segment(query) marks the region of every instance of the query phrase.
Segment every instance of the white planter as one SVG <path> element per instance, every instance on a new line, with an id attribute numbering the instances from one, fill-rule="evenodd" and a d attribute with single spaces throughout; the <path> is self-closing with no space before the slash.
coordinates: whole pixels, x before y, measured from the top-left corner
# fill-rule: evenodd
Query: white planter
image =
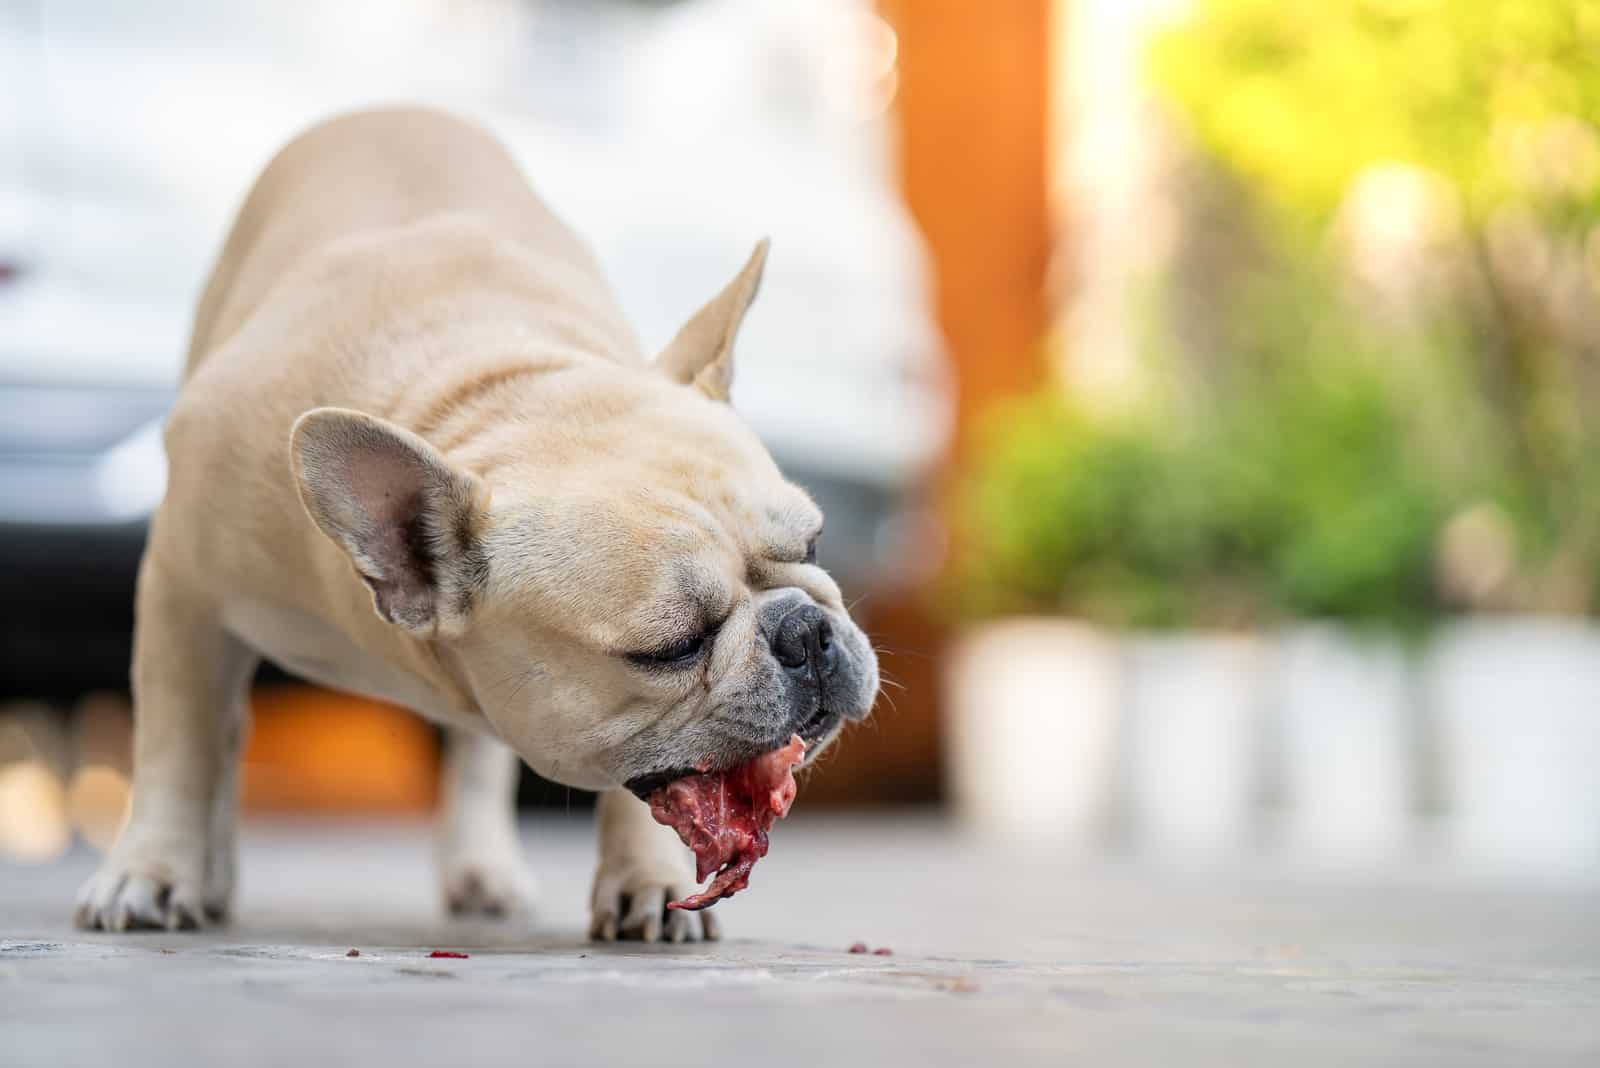
<path id="1" fill-rule="evenodd" d="M 1563 875 L 1600 869 L 1600 636 L 1592 625 L 1557 620 L 1512 618 L 1472 622 L 1452 627 L 1437 641 L 1427 664 L 1428 693 L 1435 722 L 1445 801 L 1445 838 L 1462 860 L 1524 878 Z"/>
<path id="2" fill-rule="evenodd" d="M 1337 866 L 1369 866 L 1398 856 L 1413 842 L 1416 709 L 1412 658 L 1399 642 L 1330 625 L 1308 624 L 1286 631 L 1279 646 L 1275 733 L 1284 803 L 1279 842 L 1285 852 L 1313 863 Z"/>
<path id="3" fill-rule="evenodd" d="M 1254 843 L 1260 777 L 1263 644 L 1254 637 L 1213 634 L 1132 637 L 1127 644 L 1127 727 L 1124 757 L 1126 806 L 1135 843 L 1146 852 L 1186 859 L 1208 859 L 1241 852 Z"/>
<path id="4" fill-rule="evenodd" d="M 1100 840 L 1111 789 L 1119 707 L 1117 643 L 1095 627 L 1058 619 L 1016 619 L 974 628 L 951 649 L 946 670 L 946 763 L 948 783 L 956 811 L 967 825 L 987 833 L 1063 846 L 1091 846 Z"/>

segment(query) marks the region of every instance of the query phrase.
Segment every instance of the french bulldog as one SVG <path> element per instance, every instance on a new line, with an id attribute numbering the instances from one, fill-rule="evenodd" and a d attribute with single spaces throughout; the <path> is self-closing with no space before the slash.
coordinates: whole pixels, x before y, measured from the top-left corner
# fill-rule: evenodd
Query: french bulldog
<path id="1" fill-rule="evenodd" d="M 589 250 L 535 194 L 508 153 L 477 125 L 430 110 L 380 110 L 334 118 L 302 134 L 275 157 L 248 194 L 199 302 L 181 390 L 163 430 L 170 471 L 139 571 L 132 678 L 136 720 L 133 794 L 127 827 L 78 897 L 76 923 L 105 930 L 193 928 L 226 917 L 235 885 L 236 776 L 251 678 L 262 657 L 316 683 L 397 703 L 444 726 L 446 742 L 437 853 L 444 900 L 458 914 L 524 914 L 535 891 L 518 846 L 513 807 L 518 757 L 556 783 L 598 791 L 599 861 L 591 895 L 591 938 L 686 939 L 718 936 L 715 915 L 663 908 L 694 890 L 690 856 L 669 828 L 655 824 L 642 798 L 652 788 L 695 769 L 731 767 L 801 735 L 812 758 L 849 722 L 867 717 L 879 687 L 875 654 L 815 556 L 824 518 L 728 405 L 736 332 L 759 286 L 767 245 L 651 359 L 646 357 Z"/>

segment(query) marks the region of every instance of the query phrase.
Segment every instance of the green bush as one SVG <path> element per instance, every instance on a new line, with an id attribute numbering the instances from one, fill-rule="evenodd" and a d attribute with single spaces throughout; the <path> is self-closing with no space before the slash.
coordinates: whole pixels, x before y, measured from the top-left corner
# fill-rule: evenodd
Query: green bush
<path id="1" fill-rule="evenodd" d="M 1192 521 L 1193 493 L 1173 493 L 1174 462 L 1168 444 L 1140 424 L 1095 422 L 1051 393 L 994 412 L 983 435 L 984 446 L 957 491 L 958 602 L 967 614 L 1068 613 L 1120 623 L 1151 625 L 1179 621 L 1184 591 L 1175 578 L 1194 558 L 1204 555 L 1205 532 Z"/>
<path id="2" fill-rule="evenodd" d="M 1264 567 L 1270 577 L 1271 600 L 1278 614 L 1301 617 L 1331 617 L 1359 623 L 1412 626 L 1423 623 L 1439 609 L 1433 587 L 1433 553 L 1446 510 L 1439 485 L 1415 463 L 1393 395 L 1382 382 L 1348 367 L 1318 374 L 1291 372 L 1264 392 L 1267 408 L 1255 422 L 1242 419 L 1224 434 L 1235 439 L 1222 448 L 1236 466 L 1260 465 L 1266 474 L 1252 476 L 1266 495 L 1251 507 L 1273 518 Z"/>
<path id="3" fill-rule="evenodd" d="M 955 493 L 955 602 L 964 613 L 1061 612 L 1127 625 L 1224 625 L 1302 616 L 1415 627 L 1447 610 L 1436 589 L 1436 559 L 1454 516 L 1502 517 L 1509 576 L 1478 593 L 1452 592 L 1453 608 L 1591 612 L 1600 601 L 1600 312 L 1600 67 L 1600 0 L 1197 0 L 1150 50 L 1152 79 L 1190 145 L 1185 225 L 1163 293 L 1165 384 L 1136 416 L 1090 417 L 1051 392 L 997 414 Z M 1409 264 L 1351 271 L 1353 249 L 1376 247 L 1373 190 L 1349 196 L 1366 175 L 1407 174 L 1426 195 Z"/>
<path id="4" fill-rule="evenodd" d="M 1347 365 L 1275 375 L 1232 400 L 1198 430 L 1160 412 L 1100 420 L 1073 409 L 1056 390 L 995 413 L 955 494 L 955 603 L 965 616 L 1052 612 L 1134 627 L 1256 625 L 1284 616 L 1336 617 L 1354 622 L 1406 626 L 1422 623 L 1436 608 L 1431 582 L 1433 545 L 1445 511 L 1436 488 L 1410 461 L 1402 420 L 1383 384 Z"/>
<path id="5" fill-rule="evenodd" d="M 1350 234 L 1373 231 L 1370 216 L 1344 211 L 1362 177 L 1382 170 L 1412 174 L 1428 192 L 1426 270 L 1389 271 L 1383 299 L 1409 301 L 1380 345 L 1409 360 L 1409 402 L 1432 413 L 1405 411 L 1411 447 L 1436 464 L 1428 475 L 1452 505 L 1486 502 L 1512 523 L 1515 575 L 1489 598 L 1462 607 L 1569 612 L 1600 607 L 1600 381 L 1593 369 L 1600 333 L 1595 297 L 1600 265 L 1600 0 L 1321 0 L 1196 0 L 1181 19 L 1156 36 L 1147 56 L 1153 84 L 1204 163 L 1234 182 L 1262 236 L 1252 270 L 1269 302 L 1292 303 L 1304 269 L 1322 275 L 1313 303 L 1347 318 L 1362 318 L 1362 308 L 1339 308 Z M 1231 335 L 1202 358 L 1237 357 L 1248 347 L 1259 309 L 1239 300 L 1226 264 L 1213 258 L 1197 266 L 1200 301 Z M 1365 545 L 1388 539 L 1410 543 L 1429 517 L 1410 488 L 1364 491 L 1372 513 Z M 1334 581 L 1329 566 L 1280 562 L 1281 587 L 1297 606 L 1342 604 L 1363 571 L 1352 558 L 1347 581 Z M 1295 359 L 1282 334 L 1270 334 L 1270 360 Z M 1309 546 L 1288 555 L 1327 561 L 1333 550 Z M 1340 523 L 1328 520 L 1311 527 L 1332 540 Z M 1353 482 L 1354 475 L 1333 470 L 1317 478 Z"/>

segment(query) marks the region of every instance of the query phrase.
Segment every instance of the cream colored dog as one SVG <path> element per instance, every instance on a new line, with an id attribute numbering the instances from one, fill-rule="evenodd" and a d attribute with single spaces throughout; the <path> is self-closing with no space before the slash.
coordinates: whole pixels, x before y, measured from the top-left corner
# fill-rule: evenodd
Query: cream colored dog
<path id="1" fill-rule="evenodd" d="M 448 728 L 439 858 L 445 898 L 455 912 L 514 913 L 527 908 L 532 890 L 516 841 L 512 805 L 517 755 L 553 781 L 599 791 L 600 860 L 592 892 L 592 937 L 695 937 L 691 915 L 662 907 L 694 886 L 688 853 L 638 798 L 703 761 L 727 767 L 803 734 L 813 755 L 873 704 L 879 682 L 874 654 L 813 554 L 823 518 L 727 405 L 735 333 L 760 281 L 765 244 L 726 289 L 697 313 L 653 363 L 642 355 L 589 251 L 534 195 L 507 154 L 480 129 L 438 113 L 400 109 L 342 117 L 308 131 L 275 157 L 245 202 L 199 305 L 183 389 L 165 428 L 170 474 L 139 574 L 133 679 L 136 713 L 134 798 L 128 828 L 79 897 L 77 922 L 98 929 L 185 928 L 226 915 L 234 884 L 235 777 L 249 681 L 261 656 L 325 685 L 396 701 Z"/>

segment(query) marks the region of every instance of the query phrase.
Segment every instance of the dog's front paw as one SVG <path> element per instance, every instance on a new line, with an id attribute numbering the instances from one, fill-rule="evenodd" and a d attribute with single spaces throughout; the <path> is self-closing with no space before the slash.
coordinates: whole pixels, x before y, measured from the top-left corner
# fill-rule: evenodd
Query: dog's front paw
<path id="1" fill-rule="evenodd" d="M 215 918 L 226 910 L 226 901 L 207 902 L 205 883 L 205 844 L 203 839 L 189 843 L 168 839 L 119 843 L 79 892 L 73 919 L 79 928 L 121 932 L 142 929 L 187 930 L 200 928 L 208 914 Z"/>
<path id="2" fill-rule="evenodd" d="M 443 861 L 441 873 L 445 903 L 451 915 L 459 917 L 525 918 L 532 914 L 537 895 L 536 881 L 520 857 L 490 854 L 455 854 Z"/>
<path id="3" fill-rule="evenodd" d="M 709 942 L 720 938 L 720 925 L 712 911 L 667 910 L 666 903 L 692 894 L 696 888 L 689 865 L 675 858 L 634 855 L 624 859 L 603 860 L 597 871 L 592 894 L 589 938 L 599 940 L 635 939 L 650 942 L 661 940 L 679 943 L 702 937 Z"/>

